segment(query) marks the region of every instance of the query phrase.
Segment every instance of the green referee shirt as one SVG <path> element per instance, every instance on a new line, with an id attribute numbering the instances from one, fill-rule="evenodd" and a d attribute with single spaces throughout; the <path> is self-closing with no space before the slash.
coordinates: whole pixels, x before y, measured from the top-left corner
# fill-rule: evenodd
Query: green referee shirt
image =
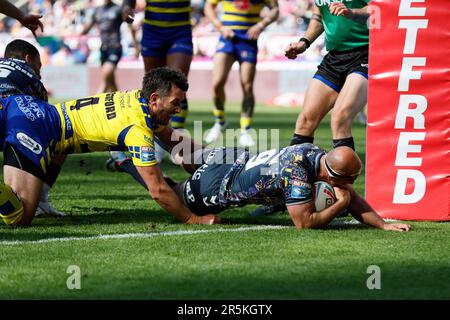
<path id="1" fill-rule="evenodd" d="M 368 4 L 371 0 L 343 0 L 339 1 L 333 0 L 315 0 L 315 4 L 319 7 L 322 15 L 322 19 L 326 37 L 326 47 L 328 51 L 333 50 L 342 51 L 349 50 L 369 44 L 369 30 L 367 24 L 358 23 L 348 18 L 332 15 L 329 10 L 329 4 L 332 2 L 342 2 L 349 8 L 355 8 L 357 9 L 362 8 Z"/>

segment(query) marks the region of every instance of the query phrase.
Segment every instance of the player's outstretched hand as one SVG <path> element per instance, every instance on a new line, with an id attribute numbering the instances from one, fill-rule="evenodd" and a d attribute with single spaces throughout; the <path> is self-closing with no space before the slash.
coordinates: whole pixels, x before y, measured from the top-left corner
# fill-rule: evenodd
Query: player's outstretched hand
<path id="1" fill-rule="evenodd" d="M 201 216 L 200 219 L 200 224 L 205 224 L 209 225 L 216 224 L 220 224 L 221 222 L 221 220 L 219 216 L 212 214 L 207 214 L 209 215 Z"/>
<path id="2" fill-rule="evenodd" d="M 351 9 L 347 8 L 344 3 L 338 2 L 334 2 L 329 5 L 329 10 L 331 14 L 338 16 L 342 16 L 347 18 L 351 18 L 352 14 L 352 13 Z"/>
<path id="3" fill-rule="evenodd" d="M 221 222 L 221 220 L 219 216 L 213 214 L 209 214 L 203 216 L 193 215 L 185 222 L 188 224 L 207 224 L 205 225 L 220 224 Z"/>
<path id="4" fill-rule="evenodd" d="M 36 14 L 35 14 L 27 14 L 29 15 L 24 15 L 22 19 L 20 21 L 22 25 L 31 30 L 34 35 L 38 28 L 43 32 L 43 25 L 41 21 L 38 19 L 40 19 L 44 16 Z"/>
<path id="5" fill-rule="evenodd" d="M 401 223 L 385 223 L 384 227 L 383 225 L 383 230 L 389 231 L 393 231 L 406 232 L 411 230 L 411 226 L 407 224 Z"/>

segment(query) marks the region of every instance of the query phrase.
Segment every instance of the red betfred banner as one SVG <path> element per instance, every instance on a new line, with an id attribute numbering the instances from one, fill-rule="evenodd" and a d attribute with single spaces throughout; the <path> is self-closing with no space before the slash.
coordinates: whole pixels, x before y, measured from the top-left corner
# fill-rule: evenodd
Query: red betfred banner
<path id="1" fill-rule="evenodd" d="M 450 4 L 448 0 L 373 0 L 371 4 L 370 35 L 368 117 L 366 167 L 366 198 L 376 211 L 385 218 L 409 220 L 426 220 L 443 221 L 450 220 Z"/>

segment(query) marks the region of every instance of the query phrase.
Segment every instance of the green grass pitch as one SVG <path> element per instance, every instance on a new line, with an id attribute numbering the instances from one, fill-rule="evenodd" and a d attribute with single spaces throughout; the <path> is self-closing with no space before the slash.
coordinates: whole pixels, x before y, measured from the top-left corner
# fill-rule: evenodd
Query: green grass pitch
<path id="1" fill-rule="evenodd" d="M 287 213 L 255 218 L 248 215 L 256 206 L 233 209 L 222 214 L 223 225 L 211 226 L 189 226 L 178 223 L 161 209 L 150 199 L 145 190 L 125 174 L 106 172 L 104 165 L 107 155 L 103 153 L 70 156 L 50 196 L 52 203 L 67 214 L 64 218 L 36 218 L 32 228 L 12 229 L 4 225 L 0 226 L 0 299 L 282 299 L 450 299 L 450 253 L 448 245 L 450 237 L 450 223 L 412 222 L 413 231 L 406 233 L 386 232 L 358 225 L 335 225 L 323 230 L 295 230 Z M 298 109 L 257 106 L 254 119 L 254 128 L 280 128 L 281 145 L 288 145 L 293 129 Z M 194 120 L 204 120 L 206 130 L 212 123 L 210 105 L 191 103 L 190 124 Z M 327 116 L 317 133 L 315 143 L 329 150 L 331 144 L 330 123 Z M 78 266 L 81 272 L 80 289 L 71 290 L 67 288 L 68 266 Z M 355 122 L 353 131 L 361 159 L 365 157 L 365 128 Z M 367 283 L 371 264 L 380 267 L 380 289 L 368 290 Z M 166 161 L 162 168 L 177 181 L 188 176 L 180 169 Z M 239 114 L 237 105 L 227 108 L 227 117 L 233 127 L 238 127 Z M 234 229 L 257 225 L 282 225 L 282 229 L 235 231 Z M 30 241 L 72 237 L 95 237 L 91 239 L 34 243 Z M 135 237 L 113 238 L 118 234 L 157 234 L 151 237 Z M 364 193 L 364 174 L 356 181 L 356 190 Z M 112 235 L 112 239 L 96 239 L 100 235 Z M 26 243 L 11 245 L 6 241 L 21 241 Z"/>

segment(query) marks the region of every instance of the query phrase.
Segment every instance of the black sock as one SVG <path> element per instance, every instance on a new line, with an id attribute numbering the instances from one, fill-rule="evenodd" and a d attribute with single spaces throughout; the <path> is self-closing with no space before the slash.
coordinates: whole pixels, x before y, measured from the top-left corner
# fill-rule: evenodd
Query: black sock
<path id="1" fill-rule="evenodd" d="M 127 159 L 121 162 L 116 162 L 116 166 L 121 170 L 129 174 L 140 184 L 146 189 L 148 190 L 148 189 L 144 181 L 138 172 L 131 159 Z"/>
<path id="2" fill-rule="evenodd" d="M 336 148 L 342 146 L 346 146 L 352 148 L 354 151 L 355 149 L 354 141 L 353 137 L 348 137 L 350 138 L 337 139 L 333 139 L 333 148 Z"/>
<path id="3" fill-rule="evenodd" d="M 61 170 L 61 166 L 51 162 L 49 166 L 47 168 L 47 172 L 45 176 L 44 181 L 46 183 L 51 187 L 52 187 L 56 180 Z"/>
<path id="4" fill-rule="evenodd" d="M 294 134 L 290 143 L 291 146 L 294 145 L 305 143 L 313 143 L 314 141 L 314 137 L 300 135 L 298 134 Z"/>

